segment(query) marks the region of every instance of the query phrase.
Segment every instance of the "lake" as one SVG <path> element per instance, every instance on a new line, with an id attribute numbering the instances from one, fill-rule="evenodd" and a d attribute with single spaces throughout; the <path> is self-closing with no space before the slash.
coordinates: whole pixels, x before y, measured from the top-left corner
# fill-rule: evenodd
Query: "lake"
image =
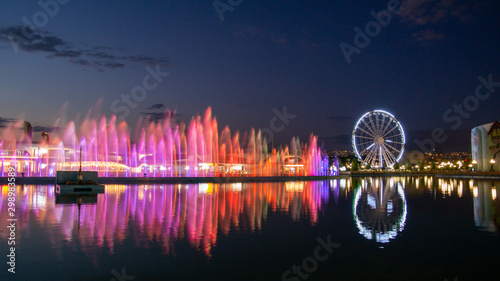
<path id="1" fill-rule="evenodd" d="M 500 181 L 441 179 L 430 177 L 374 177 L 305 182 L 149 185 L 105 185 L 105 193 L 65 194 L 51 185 L 26 185 L 16 187 L 15 273 L 8 272 L 10 247 L 8 243 L 11 232 L 7 227 L 0 228 L 1 280 L 288 280 L 500 280 L 500 202 L 496 194 Z M 8 226 L 8 188 L 5 184 L 1 189 L 0 222 Z"/>

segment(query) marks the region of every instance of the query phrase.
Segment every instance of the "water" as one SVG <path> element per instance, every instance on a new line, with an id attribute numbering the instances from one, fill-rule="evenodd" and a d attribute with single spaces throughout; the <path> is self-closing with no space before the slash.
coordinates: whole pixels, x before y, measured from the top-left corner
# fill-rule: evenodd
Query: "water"
<path id="1" fill-rule="evenodd" d="M 20 186 L 16 192 L 16 274 L 7 273 L 8 231 L 4 226 L 0 230 L 1 271 L 0 280 L 107 280 L 181 280 L 306 280 L 362 280 L 462 280 L 498 280 L 500 276 L 499 261 L 500 239 L 499 235 L 500 203 L 495 191 L 500 182 L 402 177 L 388 178 L 366 178 L 310 182 L 223 184 L 140 185 L 107 185 L 105 193 L 81 197 L 56 194 L 53 186 L 41 185 Z M 7 224 L 7 186 L 2 186 L 0 212 L 0 222 Z M 320 245 L 332 243 L 327 251 Z M 293 272 L 294 265 L 301 267 L 300 272 Z"/>

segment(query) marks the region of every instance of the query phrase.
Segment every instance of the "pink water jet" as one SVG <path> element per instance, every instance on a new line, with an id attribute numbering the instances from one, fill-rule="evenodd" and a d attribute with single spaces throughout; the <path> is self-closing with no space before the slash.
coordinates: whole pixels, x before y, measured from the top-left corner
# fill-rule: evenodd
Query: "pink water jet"
<path id="1" fill-rule="evenodd" d="M 22 134 L 23 122 L 19 121 L 4 128 L 0 135 L 1 176 L 6 176 L 9 165 L 14 165 L 18 172 L 30 177 L 54 176 L 56 170 L 78 170 L 80 147 L 82 148 L 82 171 L 98 171 L 99 176 L 150 177 L 179 177 L 260 176 L 324 175 L 328 173 L 328 158 L 317 145 L 317 136 L 311 135 L 307 143 L 300 142 L 299 138 L 292 138 L 290 145 L 279 149 L 268 147 L 268 141 L 259 130 L 250 130 L 242 139 L 238 131 L 233 133 L 226 125 L 219 133 L 216 118 L 212 116 L 212 109 L 208 107 L 203 117 L 199 115 L 192 117 L 188 125 L 182 123 L 176 124 L 174 119 L 175 113 L 167 111 L 162 120 L 158 122 L 139 120 L 134 133 L 125 121 L 119 121 L 114 115 L 109 119 L 105 117 L 94 118 L 87 114 L 78 129 L 74 121 L 68 122 L 63 130 L 50 133 L 50 139 L 43 139 L 38 143 L 33 143 L 27 133 Z"/>

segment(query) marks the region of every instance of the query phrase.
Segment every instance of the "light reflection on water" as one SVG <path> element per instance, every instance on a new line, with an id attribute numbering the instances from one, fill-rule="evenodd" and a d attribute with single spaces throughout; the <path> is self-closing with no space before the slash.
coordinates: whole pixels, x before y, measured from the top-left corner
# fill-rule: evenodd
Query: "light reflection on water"
<path id="1" fill-rule="evenodd" d="M 327 182 L 286 182 L 288 183 L 222 184 L 187 184 L 165 185 L 106 185 L 104 194 L 95 194 L 95 199 L 84 198 L 80 207 L 74 199 L 74 204 L 58 204 L 67 201 L 63 195 L 54 194 L 54 186 L 28 185 L 17 189 L 17 215 L 22 228 L 30 228 L 35 224 L 70 243 L 76 240 L 81 241 L 83 252 L 93 247 L 114 249 L 114 245 L 123 243 L 128 236 L 132 237 L 139 246 L 147 246 L 148 241 L 159 241 L 165 254 L 171 254 L 175 251 L 174 242 L 179 239 L 187 239 L 192 246 L 208 255 L 215 244 L 219 234 L 228 235 L 231 230 L 243 232 L 253 232 L 260 230 L 270 211 L 288 214 L 294 222 L 306 218 L 313 226 L 317 221 L 319 212 L 328 203 L 329 189 Z M 0 216 L 1 221 L 7 219 L 6 210 L 2 209 Z M 6 239 L 8 233 L 0 232 L 0 239 Z M 2 197 L 6 197 L 6 185 L 2 189 Z M 22 244 L 22 235 L 17 240 Z"/>
<path id="2" fill-rule="evenodd" d="M 356 189 L 353 202 L 353 213 L 359 233 L 369 240 L 374 240 L 381 243 L 388 243 L 398 235 L 404 228 L 407 215 L 407 204 L 404 190 L 399 178 L 395 180 L 393 178 L 387 179 L 379 178 L 375 179 L 371 178 L 367 180 L 363 179 L 361 187 Z"/>
<path id="3" fill-rule="evenodd" d="M 83 196 L 57 195 L 52 185 L 35 185 L 19 186 L 16 192 L 16 216 L 19 229 L 16 239 L 18 249 L 24 248 L 37 259 L 43 259 L 43 252 L 50 251 L 57 257 L 59 263 L 65 264 L 65 252 L 70 248 L 74 253 L 83 254 L 95 267 L 99 267 L 99 259 L 104 251 L 112 255 L 123 245 L 132 245 L 138 249 L 159 248 L 165 256 L 176 257 L 178 242 L 188 242 L 190 247 L 210 258 L 219 238 L 239 233 L 257 235 L 267 227 L 266 223 L 271 214 L 284 217 L 294 223 L 306 223 L 311 226 L 319 225 L 322 214 L 332 205 L 339 206 L 339 201 L 347 199 L 352 207 L 352 226 L 357 227 L 359 234 L 351 239 L 367 239 L 377 243 L 388 243 L 397 239 L 401 233 L 407 231 L 407 220 L 414 215 L 407 199 L 416 194 L 425 194 L 433 200 L 468 197 L 473 203 L 474 222 L 478 229 L 498 234 L 500 211 L 496 191 L 500 182 L 471 180 L 439 179 L 432 177 L 395 177 L 391 178 L 360 178 L 310 182 L 202 184 L 148 185 L 106 185 L 105 193 Z M 7 221 L 7 187 L 3 185 L 0 194 L 0 221 Z M 5 245 L 9 234 L 6 230 L 0 228 L 0 243 Z M 45 241 L 34 248 L 33 241 Z"/>

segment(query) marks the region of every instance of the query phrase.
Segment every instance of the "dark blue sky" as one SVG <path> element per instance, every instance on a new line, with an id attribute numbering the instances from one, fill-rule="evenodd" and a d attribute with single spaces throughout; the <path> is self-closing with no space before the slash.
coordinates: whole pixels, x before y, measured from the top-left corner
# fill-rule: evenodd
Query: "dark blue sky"
<path id="1" fill-rule="evenodd" d="M 408 135 L 410 149 L 416 139 L 430 138 L 432 129 L 439 127 L 445 129 L 450 138 L 443 146 L 442 150 L 468 150 L 470 138 L 468 133 L 472 127 L 499 119 L 500 86 L 487 98 L 478 101 L 477 107 L 458 125 L 455 112 L 449 113 L 450 123 L 443 119 L 444 113 L 474 94 L 479 82 L 478 75 L 500 82 L 499 6 L 496 1 L 419 0 L 392 1 L 402 10 L 397 14 L 391 14 L 391 21 L 376 34 L 367 45 L 351 55 L 349 64 L 339 45 L 343 42 L 355 47 L 355 26 L 365 31 L 365 26 L 374 19 L 369 12 L 387 9 L 389 1 L 243 1 L 224 14 L 222 22 L 211 1 L 104 1 L 60 0 L 57 11 L 48 16 L 35 0 L 3 1 L 0 11 L 0 92 L 1 98 L 0 127 L 10 118 L 25 118 L 35 126 L 48 127 L 54 124 L 66 102 L 64 120 L 75 119 L 83 115 L 102 97 L 100 111 L 108 116 L 125 113 L 111 110 L 116 99 L 115 109 L 125 104 L 119 100 L 122 94 L 130 94 L 134 87 L 143 85 L 143 79 L 148 73 L 146 66 L 170 73 L 133 108 L 125 118 L 133 125 L 138 117 L 150 112 L 159 113 L 167 108 L 178 111 L 180 120 L 188 121 L 192 115 L 203 112 L 210 105 L 221 129 L 228 124 L 232 130 L 246 131 L 252 128 L 269 128 L 274 108 L 296 115 L 282 132 L 275 133 L 275 143 L 286 142 L 295 134 L 305 140 L 311 132 L 318 134 L 328 150 L 350 148 L 349 136 L 357 119 L 368 111 L 381 108 L 392 113 L 399 119 Z M 36 27 L 34 34 L 21 32 L 27 29 L 23 16 Z M 240 2 L 221 0 L 223 4 Z M 44 3 L 57 3 L 50 0 L 40 0 Z"/>

